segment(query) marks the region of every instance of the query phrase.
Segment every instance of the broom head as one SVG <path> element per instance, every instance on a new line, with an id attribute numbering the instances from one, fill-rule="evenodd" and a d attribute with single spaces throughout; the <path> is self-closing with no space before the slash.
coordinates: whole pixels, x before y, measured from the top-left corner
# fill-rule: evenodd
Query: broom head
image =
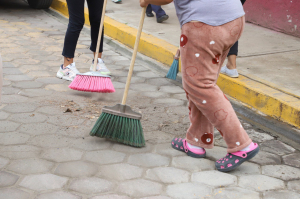
<path id="1" fill-rule="evenodd" d="M 90 133 L 91 136 L 95 136 L 108 139 L 122 143 L 128 145 L 136 147 L 141 147 L 145 146 L 145 142 L 141 122 L 142 114 L 135 112 L 127 105 L 118 104 L 110 108 L 106 106 L 102 108 L 102 113 L 98 119 L 91 132 Z"/>
<path id="2" fill-rule="evenodd" d="M 171 79 L 176 80 L 177 75 L 179 71 L 179 62 L 180 50 L 178 49 L 173 62 L 166 76 L 167 78 Z"/>
<path id="3" fill-rule="evenodd" d="M 69 88 L 70 88 L 74 90 L 89 92 L 109 93 L 111 93 L 115 92 L 110 76 L 106 75 L 103 75 L 98 72 L 89 72 L 85 73 L 80 73 L 76 75 L 76 76 L 69 86 Z"/>

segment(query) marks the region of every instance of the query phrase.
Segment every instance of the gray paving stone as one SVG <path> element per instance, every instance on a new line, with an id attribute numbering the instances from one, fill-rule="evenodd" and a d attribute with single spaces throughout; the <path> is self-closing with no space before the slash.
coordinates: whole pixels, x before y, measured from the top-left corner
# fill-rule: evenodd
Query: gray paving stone
<path id="1" fill-rule="evenodd" d="M 171 80 L 164 78 L 150 78 L 152 79 L 148 79 L 147 82 L 148 83 L 152 85 L 161 86 L 174 86 L 174 85 L 171 81 Z"/>
<path id="2" fill-rule="evenodd" d="M 25 102 L 29 99 L 28 98 L 20 95 L 3 95 L 1 98 L 1 102 L 4 103 L 20 103 Z"/>
<path id="3" fill-rule="evenodd" d="M 248 129 L 250 130 L 246 130 L 250 138 L 255 142 L 264 142 L 269 140 L 273 140 L 275 138 L 265 133 L 261 133 L 257 131 L 256 131 L 253 129 Z"/>
<path id="4" fill-rule="evenodd" d="M 119 193 L 120 192 L 126 194 L 132 197 L 144 197 L 154 195 L 159 195 L 162 191 L 163 187 L 161 184 L 146 180 L 142 179 L 137 179 L 139 180 L 133 180 L 120 183 L 117 189 Z"/>
<path id="5" fill-rule="evenodd" d="M 252 175 L 261 174 L 261 169 L 259 165 L 252 163 L 248 162 L 244 162 L 244 163 L 234 170 L 230 172 L 230 174 L 238 176 L 248 175 Z"/>
<path id="6" fill-rule="evenodd" d="M 207 170 L 214 170 L 215 168 L 215 163 L 212 161 L 207 159 L 199 158 L 200 159 L 190 157 L 188 156 L 182 156 L 178 157 L 173 157 L 172 164 L 172 166 L 179 168 L 188 170 L 192 172 L 197 172 Z"/>
<path id="7" fill-rule="evenodd" d="M 172 184 L 188 182 L 190 178 L 190 173 L 184 170 L 178 169 L 171 167 L 159 167 L 157 168 L 147 170 L 146 174 L 146 178 L 156 181 L 164 183 Z"/>
<path id="8" fill-rule="evenodd" d="M 37 97 L 48 96 L 53 94 L 53 91 L 42 89 L 25 89 L 23 90 L 18 94 L 29 97 Z"/>
<path id="9" fill-rule="evenodd" d="M 161 98 L 165 97 L 166 98 L 170 97 L 170 94 L 162 92 L 156 91 L 152 92 L 141 92 L 140 95 L 151 98 Z"/>
<path id="10" fill-rule="evenodd" d="M 237 182 L 237 178 L 236 176 L 225 173 L 224 173 L 217 171 L 213 170 L 215 171 L 205 171 L 201 172 L 193 173 L 191 179 L 192 182 L 197 182 L 211 186 L 216 187 L 227 186 L 231 185 L 235 185 Z"/>
<path id="11" fill-rule="evenodd" d="M 5 95 L 10 95 L 17 94 L 21 91 L 19 90 L 21 89 L 12 87 L 8 86 L 10 87 L 3 87 L 2 90 L 2 94 Z"/>
<path id="12" fill-rule="evenodd" d="M 172 148 L 170 143 L 166 143 L 164 144 L 160 144 L 156 145 L 154 152 L 162 155 L 169 156 L 186 156 L 186 154 L 180 151 L 176 150 L 175 150 Z"/>
<path id="13" fill-rule="evenodd" d="M 170 197 L 164 196 L 149 196 L 151 197 L 140 198 L 143 199 L 172 199 Z"/>
<path id="14" fill-rule="evenodd" d="M 158 104 L 165 105 L 169 107 L 170 106 L 180 106 L 184 104 L 184 101 L 176 99 L 170 98 L 164 98 L 162 99 L 155 99 L 153 102 L 154 105 Z"/>
<path id="15" fill-rule="evenodd" d="M 2 188 L 4 189 L 0 189 L 0 199 L 30 199 L 30 194 L 22 190 L 14 188 Z"/>
<path id="16" fill-rule="evenodd" d="M 37 78 L 35 81 L 46 84 L 61 84 L 65 82 L 66 82 L 66 80 L 60 79 L 56 77 L 45 77 L 41 78 Z"/>
<path id="17" fill-rule="evenodd" d="M 131 82 L 133 84 L 140 83 L 144 83 L 146 80 L 146 78 L 138 77 L 132 77 Z M 127 77 L 119 77 L 118 80 L 119 82 L 126 83 L 127 79 Z"/>
<path id="18" fill-rule="evenodd" d="M 262 167 L 262 174 L 273 177 L 282 179 L 283 180 L 287 181 L 300 179 L 300 169 L 284 165 L 268 165 Z"/>
<path id="19" fill-rule="evenodd" d="M 64 162 L 71 161 L 80 160 L 83 154 L 83 152 L 75 149 L 69 148 L 51 148 L 53 149 L 48 149 L 44 150 L 44 151 L 41 155 L 42 158 L 56 162 Z"/>
<path id="20" fill-rule="evenodd" d="M 57 147 L 66 147 L 73 143 L 73 141 L 76 139 L 55 134 L 51 134 L 49 135 L 40 135 L 36 136 L 33 138 L 29 140 L 29 144 L 35 145 L 36 146 L 52 148 Z"/>
<path id="21" fill-rule="evenodd" d="M 49 115 L 57 115 L 61 114 L 65 111 L 62 107 L 54 106 L 43 106 L 39 108 L 38 107 L 37 112 Z"/>
<path id="22" fill-rule="evenodd" d="M 67 84 L 50 84 L 46 86 L 45 87 L 46 90 L 51 90 L 55 91 L 62 92 L 70 91 L 70 89 Z"/>
<path id="23" fill-rule="evenodd" d="M 25 176 L 21 182 L 20 181 L 20 186 L 25 187 L 25 188 L 37 191 L 43 191 L 48 190 L 59 189 L 61 188 L 67 183 L 68 179 L 68 178 L 58 176 L 51 174 L 41 174 L 37 175 L 33 175 Z"/>
<path id="24" fill-rule="evenodd" d="M 54 165 L 54 163 L 44 160 L 34 158 L 36 159 L 25 159 L 13 160 L 7 167 L 7 169 L 16 173 L 21 174 L 31 174 L 44 173 L 50 171 L 51 169 Z"/>
<path id="25" fill-rule="evenodd" d="M 285 164 L 296 167 L 300 168 L 300 153 L 293 153 L 295 154 L 288 155 L 283 157 L 283 160 Z"/>
<path id="26" fill-rule="evenodd" d="M 74 178 L 85 177 L 89 177 L 93 176 L 98 172 L 98 168 L 95 164 L 81 161 L 74 161 L 72 162 L 60 163 L 55 170 L 54 173 L 61 176 L 65 176 Z"/>
<path id="27" fill-rule="evenodd" d="M 158 87 L 153 85 L 142 83 L 138 83 L 140 84 L 132 84 L 130 87 L 131 90 L 143 92 L 148 91 L 148 92 L 153 91 L 158 91 Z"/>
<path id="28" fill-rule="evenodd" d="M 275 191 L 267 192 L 263 194 L 264 198 L 265 199 L 284 199 L 282 198 L 291 199 L 298 199 L 300 198 L 300 194 L 298 193 L 293 192 L 284 190 L 285 191 Z"/>
<path id="29" fill-rule="evenodd" d="M 26 75 L 5 75 L 4 79 L 12 81 L 28 81 L 33 79 L 33 78 Z"/>
<path id="30" fill-rule="evenodd" d="M 44 115 L 37 113 L 21 113 L 17 114 L 13 114 L 10 118 L 10 120 L 21 123 L 40 123 L 46 121 L 47 117 Z"/>
<path id="31" fill-rule="evenodd" d="M 167 186 L 167 190 L 166 191 L 167 195 L 174 199 L 197 199 L 206 197 L 212 194 L 212 189 L 209 187 L 200 183 L 194 183 L 196 182 L 192 183 L 184 183 L 172 185 Z"/>
<path id="32" fill-rule="evenodd" d="M 243 188 L 250 189 L 257 191 L 266 191 L 279 189 L 283 189 L 285 186 L 283 181 L 278 179 L 262 175 L 251 175 L 247 176 L 241 176 L 239 180 L 239 186 Z"/>
<path id="33" fill-rule="evenodd" d="M 267 141 L 261 144 L 260 147 L 261 150 L 264 151 L 275 154 L 280 155 L 280 156 L 283 155 L 289 154 L 295 152 L 295 149 L 290 146 L 285 144 L 278 140 L 269 140 L 271 141 Z"/>
<path id="34" fill-rule="evenodd" d="M 144 132 L 144 137 L 147 143 L 157 144 L 162 143 L 170 143 L 170 142 L 174 137 L 174 135 L 160 131 L 152 131 L 150 132 Z"/>
<path id="35" fill-rule="evenodd" d="M 262 151 L 260 151 L 255 157 L 249 160 L 249 161 L 263 166 L 265 165 L 280 164 L 281 162 L 281 160 L 279 156 L 277 155 Z"/>
<path id="36" fill-rule="evenodd" d="M 220 159 L 224 157 L 227 153 L 227 149 L 223 147 L 216 146 L 215 145 L 213 149 L 206 149 L 207 155 L 206 154 L 207 158 L 211 159 L 215 161 Z"/>
<path id="37" fill-rule="evenodd" d="M 8 75 L 6 74 L 13 75 L 18 75 L 23 73 L 17 68 L 11 68 L 13 67 L 9 68 L 5 67 L 3 69 L 3 74 Z"/>
<path id="38" fill-rule="evenodd" d="M 21 133 L 15 132 L 8 132 L 6 133 L 0 133 L 0 144 L 5 145 L 6 145 L 23 144 L 27 142 L 30 137 L 29 135 Z"/>
<path id="39" fill-rule="evenodd" d="M 85 194 L 94 194 L 107 192 L 111 191 L 114 187 L 114 184 L 111 182 L 107 180 L 93 177 L 94 178 L 86 178 L 74 180 L 70 183 L 69 189 L 70 189 L 77 192 Z"/>
<path id="40" fill-rule="evenodd" d="M 19 176 L 3 171 L 1 172 L 0 173 L 0 187 L 5 187 L 14 185 L 18 180 L 19 178 Z"/>
<path id="41" fill-rule="evenodd" d="M 26 145 L 14 145 L 12 146 L 0 146 L 0 152 L 1 156 L 6 157 L 12 159 L 29 158 L 33 157 L 37 157 L 40 153 L 40 148 L 34 146 Z"/>
<path id="42" fill-rule="evenodd" d="M 0 169 L 4 168 L 9 162 L 9 159 L 8 159 L 1 157 L 0 158 Z"/>
<path id="43" fill-rule="evenodd" d="M 134 166 L 127 164 L 122 163 L 120 164 L 108 165 L 104 165 L 100 167 L 99 171 L 99 177 L 103 177 L 107 179 L 113 179 L 119 181 L 129 180 L 141 177 L 143 173 L 143 169 L 139 167 Z"/>
<path id="44" fill-rule="evenodd" d="M 153 72 L 140 72 L 135 75 L 139 77 L 151 78 L 155 78 L 159 77 L 159 75 Z"/>
<path id="45" fill-rule="evenodd" d="M 61 191 L 56 191 L 58 192 L 55 192 L 39 194 L 35 199 L 82 199 L 82 197 L 80 196 L 75 195 L 70 193 Z"/>
<path id="46" fill-rule="evenodd" d="M 81 149 L 86 151 L 90 151 L 106 149 L 112 146 L 112 143 L 108 141 L 106 141 L 106 139 L 95 137 L 88 137 L 84 139 L 81 138 L 77 139 L 72 142 L 72 147 L 74 148 Z"/>
<path id="47" fill-rule="evenodd" d="M 85 156 L 85 160 L 86 160 L 97 163 L 101 165 L 117 163 L 119 163 L 123 161 L 126 155 L 126 154 L 110 150 L 103 150 L 99 151 L 95 151 L 87 152 Z"/>
<path id="48" fill-rule="evenodd" d="M 52 134 L 57 132 L 58 131 L 58 127 L 56 125 L 45 123 L 31 123 L 29 124 L 22 124 L 18 130 L 21 132 L 32 135 Z"/>
<path id="49" fill-rule="evenodd" d="M 131 199 L 129 197 L 125 196 L 118 195 L 112 194 L 108 195 L 95 196 L 88 199 Z"/>
<path id="50" fill-rule="evenodd" d="M 183 89 L 182 88 L 178 86 L 173 85 L 171 86 L 161 86 L 159 90 L 160 92 L 173 93 L 171 94 L 181 93 L 185 93 Z"/>
<path id="51" fill-rule="evenodd" d="M 148 153 L 144 153 L 142 154 L 136 154 L 129 156 L 128 161 L 128 163 L 133 165 L 145 167 L 155 167 L 164 166 L 168 166 L 170 162 L 170 159 L 167 157 L 156 154 Z"/>
<path id="52" fill-rule="evenodd" d="M 20 82 L 14 82 L 13 85 L 15 87 L 25 89 L 41 88 L 44 84 L 36 81 L 24 81 Z"/>
<path id="53" fill-rule="evenodd" d="M 300 192 L 300 180 L 296 180 L 298 181 L 292 181 L 288 182 L 287 186 L 289 190 L 297 191 Z"/>
<path id="54" fill-rule="evenodd" d="M 17 113 L 26 113 L 33 112 L 37 107 L 37 105 L 29 103 L 19 103 L 17 104 L 10 104 L 4 107 L 6 108 L 2 109 L 6 111 L 6 112 Z"/>
<path id="55" fill-rule="evenodd" d="M 5 112 L 1 110 L 0 113 L 0 120 L 4 120 L 8 118 L 10 114 Z"/>
<path id="56" fill-rule="evenodd" d="M 115 144 L 114 144 L 112 149 L 116 151 L 119 151 L 120 152 L 134 154 L 139 153 L 143 153 L 152 151 L 153 147 L 151 144 L 146 144 L 146 146 L 141 148 L 137 148 L 122 144 L 117 143 Z"/>
<path id="57" fill-rule="evenodd" d="M 50 123 L 60 126 L 77 126 L 81 125 L 84 121 L 85 120 L 77 117 L 76 117 L 65 114 L 66 115 L 54 116 L 49 116 L 47 120 Z"/>
<path id="58" fill-rule="evenodd" d="M 237 187 L 225 187 L 227 188 L 223 188 L 217 189 L 215 190 L 212 198 L 217 199 L 260 199 L 260 196 L 258 192 L 253 191 L 245 189 L 244 189 Z"/>

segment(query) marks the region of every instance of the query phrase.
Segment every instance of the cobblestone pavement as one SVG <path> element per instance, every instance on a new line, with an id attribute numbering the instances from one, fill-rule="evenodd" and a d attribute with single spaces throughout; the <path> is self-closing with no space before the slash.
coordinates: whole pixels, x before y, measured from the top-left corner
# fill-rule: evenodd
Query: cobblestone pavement
<path id="1" fill-rule="evenodd" d="M 215 148 L 207 151 L 207 159 L 194 159 L 170 148 L 170 140 L 175 136 L 182 136 L 189 125 L 187 103 L 183 90 L 159 74 L 140 64 L 136 64 L 128 104 L 144 115 L 142 122 L 148 146 L 140 149 L 130 147 L 89 136 L 89 132 L 101 112 L 102 105 L 112 105 L 120 102 L 129 64 L 129 59 L 111 50 L 110 46 L 105 45 L 104 60 L 113 73 L 113 82 L 117 92 L 113 94 L 91 94 L 68 90 L 68 82 L 55 78 L 56 72 L 62 61 L 61 53 L 66 25 L 60 22 L 43 11 L 29 9 L 26 4 L 14 2 L 8 9 L 8 4 L 0 6 L 0 48 L 4 63 L 4 83 L 2 103 L 0 107 L 0 199 L 142 199 L 193 199 L 225 199 L 283 199 L 300 199 L 300 153 L 293 148 L 277 140 L 268 134 L 243 121 L 241 122 L 253 140 L 260 143 L 261 151 L 254 159 L 230 173 L 221 173 L 215 170 L 214 161 L 226 154 L 225 143 L 216 131 Z M 76 63 L 80 71 L 87 71 L 92 59 L 89 49 L 89 35 L 82 33 L 76 53 Z"/>

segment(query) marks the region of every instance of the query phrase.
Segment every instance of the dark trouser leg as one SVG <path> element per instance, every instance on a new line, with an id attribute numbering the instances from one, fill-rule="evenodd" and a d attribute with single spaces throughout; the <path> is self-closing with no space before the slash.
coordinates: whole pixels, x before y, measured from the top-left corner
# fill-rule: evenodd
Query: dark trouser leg
<path id="1" fill-rule="evenodd" d="M 148 4 L 147 8 L 146 9 L 146 13 L 152 13 L 152 8 L 151 4 Z"/>
<path id="2" fill-rule="evenodd" d="M 91 28 L 91 43 L 90 50 L 94 52 L 96 52 L 97 43 L 100 25 L 100 21 L 101 21 L 103 5 L 104 1 L 102 0 L 87 0 L 89 12 L 89 17 Z M 104 30 L 103 28 L 99 50 L 100 53 L 103 52 L 103 36 Z"/>
<path id="3" fill-rule="evenodd" d="M 164 15 L 166 15 L 165 11 L 160 7 L 162 6 L 153 5 L 151 4 L 152 9 L 156 14 L 156 18 L 158 18 Z"/>
<path id="4" fill-rule="evenodd" d="M 237 57 L 238 53 L 238 40 L 230 49 L 230 50 L 227 56 L 234 55 L 236 55 Z"/>
<path id="5" fill-rule="evenodd" d="M 67 0 L 67 2 L 69 13 L 69 22 L 67 30 L 65 37 L 64 46 L 62 54 L 65 57 L 70 58 L 74 58 L 74 55 L 77 43 L 79 36 L 84 24 L 84 0 Z"/>

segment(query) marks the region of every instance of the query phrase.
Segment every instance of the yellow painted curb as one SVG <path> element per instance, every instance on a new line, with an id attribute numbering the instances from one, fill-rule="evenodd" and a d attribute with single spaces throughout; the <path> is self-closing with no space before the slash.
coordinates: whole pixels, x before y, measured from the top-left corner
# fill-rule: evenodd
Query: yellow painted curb
<path id="1" fill-rule="evenodd" d="M 241 75 L 238 78 L 234 79 L 221 74 L 217 83 L 224 93 L 267 115 L 299 128 L 300 126 L 300 97 L 294 96 L 283 92 L 278 89 L 266 85 Z M 159 39 L 149 34 L 143 33 L 142 34 L 139 46 L 139 52 L 160 62 L 169 66 L 172 64 L 177 47 L 161 39 Z M 105 28 L 105 34 L 113 39 L 118 41 L 127 46 L 133 48 L 137 31 L 136 29 L 112 19 L 106 16 L 104 24 Z M 67 5 L 65 0 L 53 0 L 52 8 L 64 15 L 68 17 Z M 88 10 L 85 9 L 86 24 L 89 25 L 88 14 Z"/>

